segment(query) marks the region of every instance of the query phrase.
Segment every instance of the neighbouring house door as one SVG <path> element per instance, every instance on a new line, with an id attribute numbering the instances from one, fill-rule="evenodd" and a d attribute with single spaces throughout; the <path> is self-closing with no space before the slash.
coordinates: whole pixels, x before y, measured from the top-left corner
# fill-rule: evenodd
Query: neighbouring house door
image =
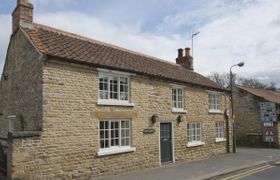
<path id="1" fill-rule="evenodd" d="M 172 159 L 173 154 L 172 153 L 172 127 L 171 123 L 161 123 L 160 126 L 160 149 L 161 159 L 161 163 L 167 163 L 172 162 L 173 157 Z"/>

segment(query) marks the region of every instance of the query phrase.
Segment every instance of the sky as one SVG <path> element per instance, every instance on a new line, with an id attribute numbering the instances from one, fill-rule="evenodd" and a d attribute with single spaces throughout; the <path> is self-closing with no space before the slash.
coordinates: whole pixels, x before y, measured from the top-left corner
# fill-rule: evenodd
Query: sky
<path id="1" fill-rule="evenodd" d="M 213 72 L 228 73 L 230 66 L 242 61 L 246 62 L 243 68 L 235 67 L 232 71 L 238 75 L 250 78 L 256 78 L 265 83 L 275 82 L 280 88 L 280 0 L 140 0 L 29 0 L 34 6 L 34 21 L 43 24 L 61 29 L 102 41 L 114 44 L 125 48 L 157 57 L 175 63 L 178 48 L 191 47 L 191 33 L 200 32 L 193 40 L 194 46 L 193 53 L 195 71 L 206 76 Z M 0 73 L 2 73 L 3 66 L 5 59 L 11 31 L 11 14 L 16 5 L 16 0 L 0 0 Z"/>

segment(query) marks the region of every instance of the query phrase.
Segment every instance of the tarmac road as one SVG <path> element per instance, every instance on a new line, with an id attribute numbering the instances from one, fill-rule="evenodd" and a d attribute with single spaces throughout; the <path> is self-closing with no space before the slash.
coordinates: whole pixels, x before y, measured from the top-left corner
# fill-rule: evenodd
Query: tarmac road
<path id="1" fill-rule="evenodd" d="M 247 176 L 248 177 L 241 178 L 241 180 L 279 180 L 280 178 L 280 166 L 272 166 L 272 167 L 263 171 Z"/>
<path id="2" fill-rule="evenodd" d="M 279 180 L 280 178 L 280 162 L 278 161 L 279 162 L 264 163 L 264 164 L 253 167 L 238 171 L 230 173 L 226 175 L 221 176 L 218 178 L 215 179 L 228 180 Z"/>

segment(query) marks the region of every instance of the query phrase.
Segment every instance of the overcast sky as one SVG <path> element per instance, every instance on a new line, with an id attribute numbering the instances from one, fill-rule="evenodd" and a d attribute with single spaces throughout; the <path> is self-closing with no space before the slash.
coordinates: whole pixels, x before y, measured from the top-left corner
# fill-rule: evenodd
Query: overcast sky
<path id="1" fill-rule="evenodd" d="M 246 65 L 242 68 L 235 68 L 234 72 L 242 76 L 256 78 L 264 82 L 274 81 L 280 88 L 280 0 L 30 0 L 34 5 L 34 18 L 36 22 L 69 31 L 93 38 L 99 40 L 111 43 L 133 50 L 174 62 L 177 55 L 177 49 L 191 46 L 190 34 L 199 30 L 200 34 L 194 38 L 194 66 L 196 71 L 204 75 L 208 75 L 212 72 L 228 72 L 231 65 L 243 60 Z M 2 71 L 11 32 L 11 14 L 16 4 L 16 0 L 0 0 L 0 73 Z"/>

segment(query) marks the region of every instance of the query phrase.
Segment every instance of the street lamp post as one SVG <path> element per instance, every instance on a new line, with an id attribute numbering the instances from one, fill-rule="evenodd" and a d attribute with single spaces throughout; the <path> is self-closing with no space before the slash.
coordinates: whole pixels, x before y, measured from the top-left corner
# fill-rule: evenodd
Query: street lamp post
<path id="1" fill-rule="evenodd" d="M 192 52 L 192 56 L 194 57 L 193 50 L 193 40 L 194 36 L 198 35 L 200 32 L 199 31 L 197 32 L 192 34 L 191 38 L 192 40 L 192 50 L 191 48 Z"/>
<path id="2" fill-rule="evenodd" d="M 231 90 L 230 88 L 231 92 L 231 118 L 233 122 L 232 124 L 233 128 L 232 126 L 233 130 L 233 149 L 232 147 L 233 153 L 236 153 L 236 133 L 235 124 L 233 110 L 234 110 L 233 107 L 233 79 L 232 68 L 236 66 L 241 67 L 242 67 L 246 64 L 244 62 L 240 62 L 240 63 L 233 65 L 230 67 L 230 86 Z"/>

